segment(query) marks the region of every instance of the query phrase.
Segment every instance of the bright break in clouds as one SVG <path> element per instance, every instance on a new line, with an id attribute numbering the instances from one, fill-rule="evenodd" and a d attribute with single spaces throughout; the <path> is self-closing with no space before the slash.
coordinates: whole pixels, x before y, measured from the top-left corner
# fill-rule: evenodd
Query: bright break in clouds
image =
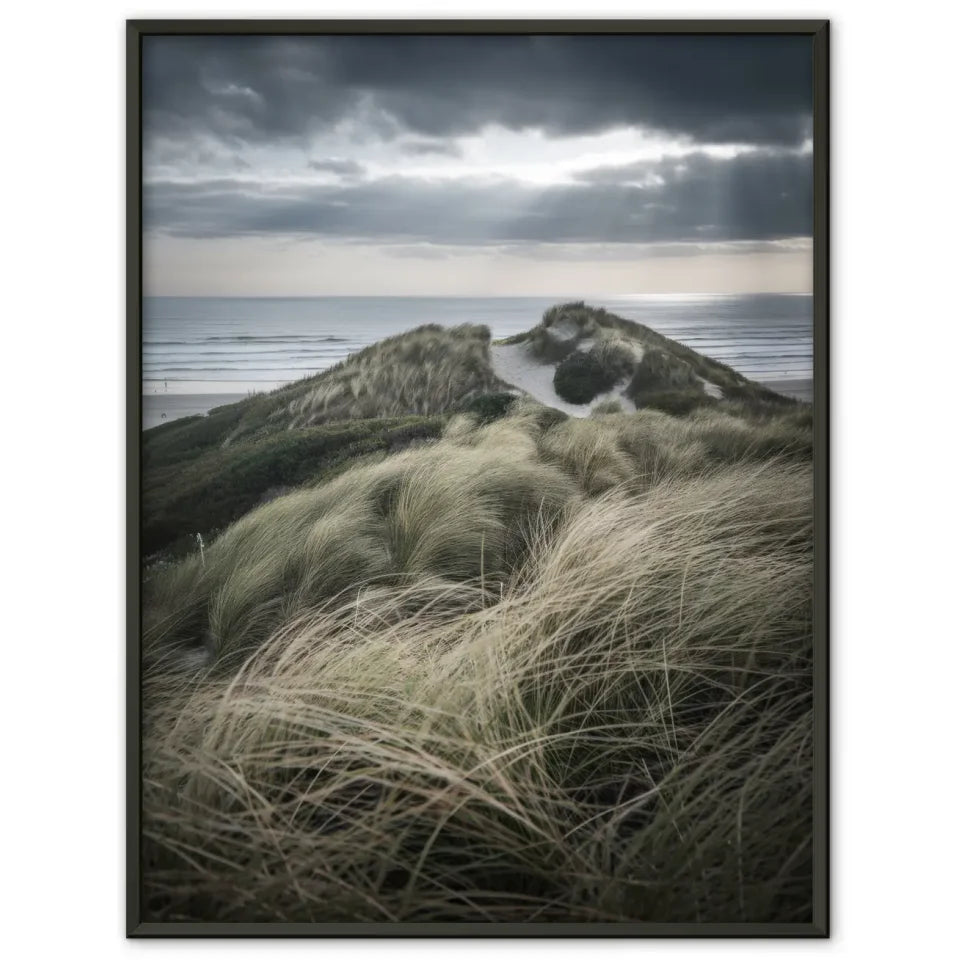
<path id="1" fill-rule="evenodd" d="M 803 36 L 145 37 L 143 43 L 143 205 L 147 293 L 159 294 L 575 294 L 604 292 L 809 290 L 812 222 L 811 41 Z"/>

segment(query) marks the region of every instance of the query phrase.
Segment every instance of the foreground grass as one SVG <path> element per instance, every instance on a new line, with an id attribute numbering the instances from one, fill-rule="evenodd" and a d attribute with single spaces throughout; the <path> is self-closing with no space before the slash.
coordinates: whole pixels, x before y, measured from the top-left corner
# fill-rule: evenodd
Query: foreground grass
<path id="1" fill-rule="evenodd" d="M 450 420 L 440 441 L 352 469 L 327 483 L 280 497 L 237 522 L 207 550 L 147 585 L 144 758 L 145 883 L 149 916 L 161 920 L 656 920 L 660 921 L 809 920 L 811 897 L 811 491 L 809 422 L 793 410 L 755 422 L 713 409 L 695 409 L 682 419 L 652 410 L 561 421 L 521 404 L 507 417 L 483 426 L 463 415 Z"/>

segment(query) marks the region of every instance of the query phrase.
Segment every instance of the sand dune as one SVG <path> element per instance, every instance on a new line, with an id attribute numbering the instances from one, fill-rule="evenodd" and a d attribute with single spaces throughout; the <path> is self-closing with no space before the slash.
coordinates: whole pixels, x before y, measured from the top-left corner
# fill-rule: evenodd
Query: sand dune
<path id="1" fill-rule="evenodd" d="M 497 377 L 513 387 L 532 396 L 537 401 L 575 417 L 587 417 L 595 406 L 613 400 L 622 400 L 625 409 L 633 409 L 633 403 L 622 398 L 626 384 L 625 380 L 606 392 L 595 397 L 593 401 L 583 404 L 575 404 L 565 401 L 557 394 L 553 384 L 555 365 L 548 363 L 540 363 L 531 357 L 526 343 L 494 345 L 490 348 L 491 364 Z"/>

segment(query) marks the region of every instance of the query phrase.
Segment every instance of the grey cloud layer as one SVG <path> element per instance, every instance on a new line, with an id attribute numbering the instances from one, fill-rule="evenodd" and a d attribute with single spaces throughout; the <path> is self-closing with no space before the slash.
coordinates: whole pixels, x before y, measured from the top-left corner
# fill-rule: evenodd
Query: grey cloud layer
<path id="1" fill-rule="evenodd" d="M 415 156 L 428 156 L 432 155 L 454 157 L 462 157 L 462 150 L 456 143 L 439 139 L 425 139 L 406 142 L 400 144 L 402 152 Z"/>
<path id="2" fill-rule="evenodd" d="M 345 176 L 358 176 L 364 173 L 365 167 L 357 161 L 338 158 L 323 158 L 308 161 L 308 167 L 314 170 Z"/>
<path id="3" fill-rule="evenodd" d="M 769 240 L 810 235 L 812 228 L 812 189 L 810 156 L 764 149 L 722 161 L 701 154 L 623 167 L 607 167 L 581 173 L 579 183 L 541 188 L 509 180 L 489 181 L 466 180 L 444 181 L 394 177 L 334 185 L 266 186 L 230 179 L 192 183 L 161 182 L 144 185 L 144 220 L 146 228 L 182 236 L 295 235 L 378 241 L 462 244 L 589 242 L 643 243 Z"/>
<path id="4" fill-rule="evenodd" d="M 143 64 L 144 129 L 147 139 L 213 135 L 231 143 L 258 143 L 305 136 L 348 117 L 361 117 L 368 131 L 387 138 L 411 133 L 432 139 L 442 153 L 442 138 L 470 133 L 491 122 L 515 129 L 540 128 L 552 135 L 589 133 L 623 124 L 640 125 L 691 137 L 696 141 L 796 145 L 809 136 L 811 108 L 811 48 L 809 38 L 784 36 L 354 37 L 152 37 L 144 39 Z"/>

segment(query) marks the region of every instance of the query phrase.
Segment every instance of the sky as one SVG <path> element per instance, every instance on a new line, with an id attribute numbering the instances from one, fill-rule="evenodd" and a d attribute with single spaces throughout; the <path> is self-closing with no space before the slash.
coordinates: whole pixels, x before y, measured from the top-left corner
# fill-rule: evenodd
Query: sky
<path id="1" fill-rule="evenodd" d="M 147 295 L 291 296 L 338 295 L 590 296 L 595 294 L 809 292 L 812 288 L 812 67 L 810 38 L 779 36 L 482 36 L 194 37 L 143 38 L 143 179 L 144 291 Z"/>

